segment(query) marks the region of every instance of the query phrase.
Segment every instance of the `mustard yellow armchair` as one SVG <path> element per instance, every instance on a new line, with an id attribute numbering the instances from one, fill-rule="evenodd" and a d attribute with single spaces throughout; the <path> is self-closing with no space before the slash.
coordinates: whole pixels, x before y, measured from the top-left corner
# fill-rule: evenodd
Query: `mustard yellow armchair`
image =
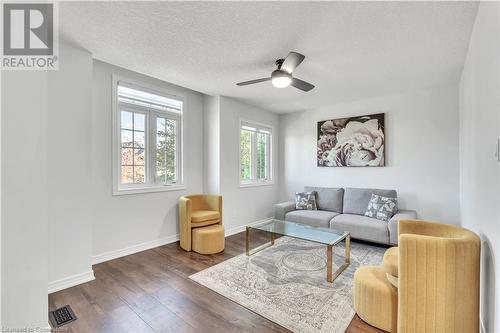
<path id="1" fill-rule="evenodd" d="M 224 240 L 222 224 L 222 196 L 218 195 L 198 194 L 180 197 L 179 202 L 179 221 L 180 247 L 187 251 L 191 251 L 193 248 L 192 239 L 193 241 L 193 229 L 198 229 L 195 234 L 196 240 L 200 240 L 195 246 L 200 245 L 204 247 L 209 246 L 212 248 L 196 252 L 215 253 L 215 249 L 220 250 L 220 237 L 222 234 L 222 249 Z M 211 228 L 199 229 L 197 228 L 212 226 Z M 205 242 L 206 245 L 200 244 Z"/>
<path id="2" fill-rule="evenodd" d="M 368 323 L 385 331 L 403 333 L 459 333 L 479 332 L 480 239 L 476 234 L 466 229 L 451 225 L 419 220 L 400 220 L 398 228 L 399 246 L 387 249 L 381 266 L 364 266 L 357 269 L 354 278 L 355 294 L 354 305 L 359 317 Z"/>
<path id="3" fill-rule="evenodd" d="M 480 243 L 480 238 L 474 233 L 466 229 L 451 225 L 413 220 L 401 220 L 399 224 L 398 315 L 398 333 L 413 332 L 479 332 Z"/>

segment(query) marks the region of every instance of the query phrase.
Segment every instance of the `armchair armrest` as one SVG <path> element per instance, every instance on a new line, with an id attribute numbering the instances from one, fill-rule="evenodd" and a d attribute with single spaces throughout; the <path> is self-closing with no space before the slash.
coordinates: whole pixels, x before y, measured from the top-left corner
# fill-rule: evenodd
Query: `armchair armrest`
<path id="1" fill-rule="evenodd" d="M 192 203 L 191 199 L 183 196 L 179 198 L 179 222 L 180 242 L 180 246 L 187 251 L 191 251 L 191 221 Z"/>
<path id="2" fill-rule="evenodd" d="M 207 194 L 205 195 L 204 196 L 206 201 L 210 208 L 210 210 L 219 211 L 221 214 L 222 217 L 222 196 L 220 195 L 213 195 Z"/>
<path id="3" fill-rule="evenodd" d="M 400 210 L 389 220 L 388 224 L 389 232 L 390 243 L 393 244 L 398 244 L 398 224 L 399 220 L 413 220 L 417 218 L 417 212 L 413 210 Z"/>
<path id="4" fill-rule="evenodd" d="M 295 210 L 295 202 L 289 201 L 290 202 L 285 202 L 276 204 L 274 205 L 275 209 L 275 213 L 274 217 L 279 220 L 283 220 L 285 219 L 285 215 L 289 212 Z"/>

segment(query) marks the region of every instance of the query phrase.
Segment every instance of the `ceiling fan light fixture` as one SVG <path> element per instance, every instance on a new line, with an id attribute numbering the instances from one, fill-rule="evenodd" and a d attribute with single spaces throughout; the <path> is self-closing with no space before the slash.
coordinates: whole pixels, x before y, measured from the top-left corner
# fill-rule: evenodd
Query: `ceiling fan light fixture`
<path id="1" fill-rule="evenodd" d="M 272 84 L 277 88 L 284 88 L 288 87 L 291 83 L 292 82 L 292 78 L 290 74 L 286 72 L 279 70 L 275 70 L 272 74 Z"/>
<path id="2" fill-rule="evenodd" d="M 268 77 L 235 83 L 238 86 L 245 86 L 264 82 L 271 81 L 273 86 L 277 88 L 284 88 L 291 86 L 305 92 L 307 92 L 313 89 L 314 85 L 300 79 L 293 77 L 294 70 L 301 64 L 305 57 L 304 55 L 296 52 L 290 52 L 285 59 L 277 59 L 275 63 L 277 67 Z"/>

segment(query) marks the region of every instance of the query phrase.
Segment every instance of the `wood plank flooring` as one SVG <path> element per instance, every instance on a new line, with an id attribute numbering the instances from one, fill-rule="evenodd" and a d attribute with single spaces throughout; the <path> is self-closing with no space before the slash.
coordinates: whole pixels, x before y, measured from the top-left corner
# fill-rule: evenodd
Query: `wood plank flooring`
<path id="1" fill-rule="evenodd" d="M 224 253 L 208 256 L 184 251 L 179 247 L 178 242 L 99 264 L 93 266 L 96 280 L 64 290 L 49 295 L 49 310 L 53 310 L 69 303 L 79 319 L 62 327 L 65 332 L 83 333 L 96 332 L 236 332 L 290 332 L 281 326 L 192 281 L 188 277 L 192 274 L 240 254 L 245 250 L 245 233 L 240 233 L 226 238 L 226 247 Z M 377 333 L 383 332 L 368 325 L 355 316 L 346 332 Z M 253 239 L 257 245 L 266 241 L 265 237 L 257 235 Z"/>

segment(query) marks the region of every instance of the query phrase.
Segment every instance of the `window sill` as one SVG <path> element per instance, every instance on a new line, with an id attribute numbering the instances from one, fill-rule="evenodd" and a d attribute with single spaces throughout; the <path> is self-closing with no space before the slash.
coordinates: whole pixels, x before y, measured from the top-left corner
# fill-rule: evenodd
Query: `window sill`
<path id="1" fill-rule="evenodd" d="M 265 186 L 269 186 L 274 185 L 274 182 L 272 181 L 268 182 L 254 182 L 244 183 L 240 183 L 240 188 L 253 187 Z"/>
<path id="2" fill-rule="evenodd" d="M 134 194 L 149 193 L 158 192 L 175 191 L 179 191 L 187 189 L 188 188 L 184 185 L 175 185 L 170 186 L 167 185 L 163 186 L 154 186 L 139 188 L 141 187 L 135 188 L 128 188 L 114 189 L 113 191 L 113 195 L 116 196 Z"/>

